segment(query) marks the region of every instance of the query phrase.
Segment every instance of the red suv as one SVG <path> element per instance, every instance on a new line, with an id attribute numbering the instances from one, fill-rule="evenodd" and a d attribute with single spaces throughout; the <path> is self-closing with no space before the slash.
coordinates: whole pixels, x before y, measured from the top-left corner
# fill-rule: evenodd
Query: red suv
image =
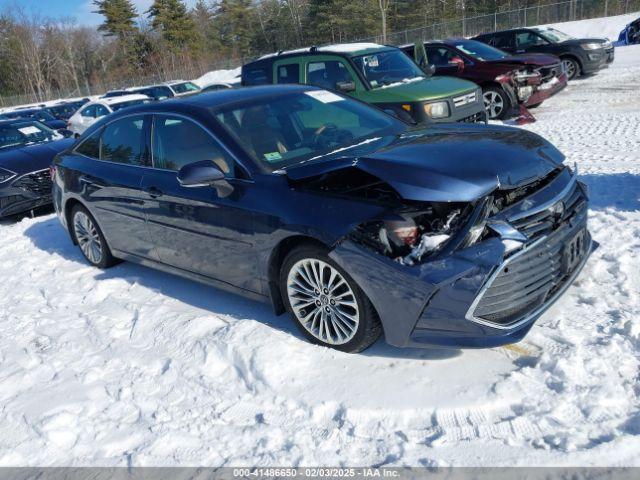
<path id="1" fill-rule="evenodd" d="M 492 119 L 503 119 L 518 113 L 519 106 L 536 107 L 566 86 L 568 80 L 560 59 L 552 55 L 540 54 L 512 55 L 478 41 L 463 39 L 451 39 L 440 41 L 429 41 L 424 43 L 424 51 L 420 46 L 408 45 L 400 47 L 423 68 L 430 67 L 435 75 L 455 76 L 470 80 L 481 86 L 488 117 Z"/>

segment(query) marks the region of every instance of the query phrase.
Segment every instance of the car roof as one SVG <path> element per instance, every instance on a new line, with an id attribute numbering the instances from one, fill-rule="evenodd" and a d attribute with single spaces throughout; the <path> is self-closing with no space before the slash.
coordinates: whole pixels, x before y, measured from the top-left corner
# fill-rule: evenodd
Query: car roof
<path id="1" fill-rule="evenodd" d="M 383 50 L 392 49 L 397 47 L 388 46 L 367 42 L 359 42 L 357 43 L 348 43 L 309 47 L 273 53 L 261 56 L 255 61 L 285 57 L 295 56 L 303 54 L 337 54 L 347 56 L 355 56 Z"/>
<path id="2" fill-rule="evenodd" d="M 115 97 L 102 98 L 90 103 L 93 104 L 101 104 L 112 105 L 125 102 L 137 100 L 142 100 L 149 99 L 149 97 L 145 95 L 139 94 L 129 94 Z"/>

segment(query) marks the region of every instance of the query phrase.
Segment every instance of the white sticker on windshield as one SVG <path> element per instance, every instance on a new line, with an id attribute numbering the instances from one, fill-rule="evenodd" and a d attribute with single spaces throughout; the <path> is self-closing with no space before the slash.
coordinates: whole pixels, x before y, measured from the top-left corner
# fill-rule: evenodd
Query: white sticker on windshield
<path id="1" fill-rule="evenodd" d="M 330 103 L 344 100 L 343 98 L 335 94 L 328 91 L 306 91 L 305 94 L 323 103 Z"/>
<path id="2" fill-rule="evenodd" d="M 41 132 L 42 131 L 38 128 L 34 126 L 29 126 L 21 128 L 18 129 L 22 134 L 27 135 L 37 134 Z"/>

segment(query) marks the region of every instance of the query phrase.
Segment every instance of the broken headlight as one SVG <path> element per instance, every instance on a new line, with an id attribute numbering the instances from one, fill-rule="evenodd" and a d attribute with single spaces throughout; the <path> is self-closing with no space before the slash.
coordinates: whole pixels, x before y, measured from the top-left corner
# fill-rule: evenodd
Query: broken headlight
<path id="1" fill-rule="evenodd" d="M 416 209 L 409 209 L 396 213 L 389 217 L 361 225 L 355 230 L 352 236 L 355 241 L 369 247 L 386 256 L 406 265 L 411 265 L 423 261 L 441 250 L 465 222 L 472 210 L 470 206 L 463 204 L 439 204 L 435 203 Z"/>

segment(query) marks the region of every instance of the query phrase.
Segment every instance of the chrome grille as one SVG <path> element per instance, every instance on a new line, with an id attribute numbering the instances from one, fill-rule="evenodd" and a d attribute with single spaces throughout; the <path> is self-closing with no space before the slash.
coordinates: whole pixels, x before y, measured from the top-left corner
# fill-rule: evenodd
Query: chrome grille
<path id="1" fill-rule="evenodd" d="M 453 98 L 453 103 L 456 108 L 457 108 L 476 102 L 476 92 L 472 92 L 472 93 L 467 94 L 456 97 Z"/>
<path id="2" fill-rule="evenodd" d="M 508 327 L 520 322 L 533 312 L 542 307 L 553 298 L 554 294 L 569 282 L 575 272 L 584 261 L 590 250 L 590 238 L 586 228 L 586 218 L 574 228 L 565 228 L 548 237 L 541 238 L 527 249 L 505 261 L 489 281 L 473 310 L 473 317 L 498 326 Z M 579 244 L 579 266 L 569 271 L 563 263 L 565 245 L 577 235 L 584 235 L 584 241 Z"/>
<path id="3" fill-rule="evenodd" d="M 547 235 L 562 225 L 586 216 L 588 205 L 587 199 L 583 192 L 579 182 L 574 182 L 572 186 L 563 198 L 560 199 L 547 209 L 510 221 L 514 227 L 530 239 L 535 239 L 543 235 Z"/>
<path id="4" fill-rule="evenodd" d="M 24 175 L 20 177 L 15 181 L 13 182 L 12 186 L 19 188 L 27 192 L 33 193 L 42 196 L 49 195 L 51 194 L 52 184 L 51 177 L 48 169 L 46 169 Z"/>

